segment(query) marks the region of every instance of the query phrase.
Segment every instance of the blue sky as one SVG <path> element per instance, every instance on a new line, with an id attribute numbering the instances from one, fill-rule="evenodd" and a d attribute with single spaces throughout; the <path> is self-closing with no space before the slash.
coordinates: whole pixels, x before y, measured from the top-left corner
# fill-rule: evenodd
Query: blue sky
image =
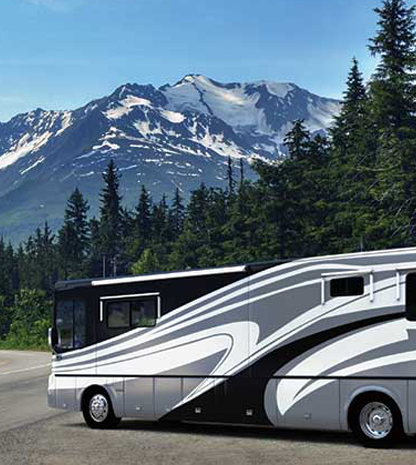
<path id="1" fill-rule="evenodd" d="M 152 83 L 158 86 L 168 82 L 173 83 L 189 73 L 200 73 L 221 81 L 246 81 L 266 79 L 282 82 L 290 81 L 321 95 L 341 97 L 352 56 L 356 55 L 366 76 L 370 75 L 375 65 L 366 48 L 368 38 L 374 33 L 377 18 L 373 10 L 382 0 L 0 0 L 0 121 L 5 121 L 18 113 L 41 107 L 47 109 L 72 109 L 100 96 L 108 94 L 124 82 Z"/>

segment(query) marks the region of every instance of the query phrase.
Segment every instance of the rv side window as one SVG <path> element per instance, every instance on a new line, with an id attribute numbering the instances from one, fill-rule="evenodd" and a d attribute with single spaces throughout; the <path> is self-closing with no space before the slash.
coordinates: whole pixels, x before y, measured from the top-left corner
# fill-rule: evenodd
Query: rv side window
<path id="1" fill-rule="evenodd" d="M 131 323 L 133 327 L 147 327 L 154 326 L 156 322 L 157 312 L 157 305 L 156 298 L 152 300 L 147 300 L 135 301 L 131 303 Z"/>
<path id="2" fill-rule="evenodd" d="M 408 320 L 412 321 L 416 321 L 416 273 L 412 273 L 407 275 L 406 280 L 406 316 Z"/>
<path id="3" fill-rule="evenodd" d="M 130 306 L 129 302 L 110 302 L 107 307 L 107 317 L 108 327 L 113 329 L 128 328 L 130 327 Z"/>
<path id="4" fill-rule="evenodd" d="M 354 296 L 364 295 L 364 277 L 350 277 L 346 278 L 332 279 L 330 282 L 330 293 L 331 297 Z"/>
<path id="5" fill-rule="evenodd" d="M 107 327 L 110 329 L 122 329 L 127 330 L 140 327 L 150 327 L 155 326 L 157 317 L 157 298 L 147 298 L 145 299 L 135 299 L 119 301 L 112 301 L 107 303 Z"/>

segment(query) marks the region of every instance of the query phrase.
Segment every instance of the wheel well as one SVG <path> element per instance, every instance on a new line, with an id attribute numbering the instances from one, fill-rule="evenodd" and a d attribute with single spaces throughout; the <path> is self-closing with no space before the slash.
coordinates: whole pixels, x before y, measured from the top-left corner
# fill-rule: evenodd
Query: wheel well
<path id="1" fill-rule="evenodd" d="M 359 394 L 353 399 L 349 406 L 348 411 L 348 426 L 351 430 L 353 420 L 353 416 L 359 406 L 363 404 L 364 402 L 376 399 L 383 399 L 387 401 L 391 404 L 399 418 L 400 422 L 400 426 L 403 427 L 403 421 L 402 414 L 400 408 L 397 403 L 392 396 L 380 391 L 368 391 Z"/>
<path id="2" fill-rule="evenodd" d="M 109 394 L 106 389 L 102 386 L 98 385 L 92 385 L 88 387 L 87 387 L 82 394 L 81 401 L 81 410 L 83 411 L 89 398 L 94 394 L 99 393 L 105 394 L 111 402 L 111 398 Z"/>

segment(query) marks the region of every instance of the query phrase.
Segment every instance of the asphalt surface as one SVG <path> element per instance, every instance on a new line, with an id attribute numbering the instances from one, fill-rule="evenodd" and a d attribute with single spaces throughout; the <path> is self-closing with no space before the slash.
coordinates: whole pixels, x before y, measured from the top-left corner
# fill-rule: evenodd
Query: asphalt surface
<path id="1" fill-rule="evenodd" d="M 46 406 L 46 395 L 47 377 L 50 371 L 50 366 L 51 354 L 39 352 L 0 351 L 0 432 L 4 431 L 36 421 L 55 414 L 52 410 L 48 410 Z"/>
<path id="2" fill-rule="evenodd" d="M 392 450 L 364 449 L 350 434 L 311 432 L 300 432 L 255 428 L 176 424 L 143 423 L 131 420 L 124 420 L 117 429 L 103 431 L 87 429 L 80 413 L 62 413 L 46 408 L 46 389 L 48 365 L 50 358 L 48 354 L 0 352 L 0 465 L 63 465 L 184 464 L 212 465 L 279 464 L 291 465 L 295 464 L 310 465 L 338 464 L 416 465 L 416 438 L 405 438 Z"/>

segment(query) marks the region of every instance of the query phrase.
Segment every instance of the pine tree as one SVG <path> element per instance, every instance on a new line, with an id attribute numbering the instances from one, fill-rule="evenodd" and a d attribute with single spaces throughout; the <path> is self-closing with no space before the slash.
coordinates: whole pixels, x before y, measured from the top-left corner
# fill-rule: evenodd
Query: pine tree
<path id="1" fill-rule="evenodd" d="M 185 215 L 185 208 L 182 197 L 181 198 L 180 192 L 178 188 L 176 188 L 175 192 L 169 212 L 170 224 L 173 239 L 176 238 L 181 234 L 183 230 Z"/>
<path id="2" fill-rule="evenodd" d="M 342 149 L 343 153 L 351 147 L 360 135 L 360 132 L 365 124 L 368 110 L 368 99 L 363 77 L 359 67 L 358 60 L 353 57 L 352 66 L 347 81 L 347 88 L 344 94 L 341 111 L 335 122 L 331 132 L 334 144 L 337 148 Z"/>
<path id="3" fill-rule="evenodd" d="M 192 192 L 190 200 L 188 205 L 187 212 L 187 218 L 192 225 L 192 227 L 196 233 L 205 236 L 206 234 L 206 224 L 208 212 L 209 198 L 209 190 L 206 186 L 205 183 L 201 183 L 200 187 Z"/>
<path id="4" fill-rule="evenodd" d="M 415 6 L 407 7 L 405 0 L 384 0 L 381 8 L 376 8 L 375 12 L 379 15 L 378 30 L 375 37 L 370 40 L 369 49 L 373 56 L 381 58 L 371 87 L 373 95 L 373 107 L 377 123 L 381 129 L 390 129 L 399 136 L 404 126 L 414 123 L 415 103 L 415 79 L 416 57 Z"/>
<path id="5" fill-rule="evenodd" d="M 169 259 L 169 269 L 178 269 L 197 268 L 199 263 L 201 248 L 209 238 L 207 227 L 207 223 L 209 199 L 209 191 L 203 182 L 199 188 L 193 191 L 188 206 L 183 231 L 173 245 L 173 249 Z"/>
<path id="6" fill-rule="evenodd" d="M 26 266 L 26 262 L 27 262 L 23 243 L 22 242 L 18 245 L 17 250 L 15 255 L 16 259 L 16 271 L 18 278 L 18 284 L 15 289 L 19 289 L 24 287 L 25 277 Z"/>
<path id="7" fill-rule="evenodd" d="M 131 242 L 130 249 L 130 255 L 134 262 L 140 256 L 150 243 L 152 231 L 152 220 L 151 215 L 153 202 L 149 192 L 143 184 L 142 184 L 138 203 L 135 209 L 134 228 L 134 236 Z"/>
<path id="8" fill-rule="evenodd" d="M 143 184 L 142 186 L 138 204 L 136 208 L 137 228 L 138 233 L 142 239 L 148 238 L 151 232 L 151 216 L 152 200 L 149 192 Z"/>
<path id="9" fill-rule="evenodd" d="M 8 250 L 3 238 L 0 236 L 0 295 L 7 297 L 11 297 L 13 290 L 13 276 L 12 272 L 13 268 L 13 262 L 9 261 L 14 258 L 9 256 Z"/>
<path id="10" fill-rule="evenodd" d="M 118 273 L 123 275 L 128 274 L 132 263 L 132 257 L 130 256 L 131 246 L 134 237 L 135 227 L 135 222 L 134 213 L 125 207 L 121 207 L 120 212 L 121 210 L 120 217 L 121 218 L 120 225 L 121 231 L 120 252 L 117 258 L 117 269 Z"/>
<path id="11" fill-rule="evenodd" d="M 261 223 L 262 232 L 259 241 L 268 257 L 291 258 L 312 255 L 321 247 L 327 247 L 327 232 L 324 226 L 328 220 L 330 210 L 329 206 L 332 195 L 328 181 L 329 145 L 327 140 L 319 135 L 314 140 L 301 119 L 294 122 L 293 127 L 288 133 L 284 140 L 289 155 L 284 161 L 277 164 L 258 163 L 255 166 L 260 178 L 256 186 L 260 194 L 260 204 L 254 212 Z"/>
<path id="12" fill-rule="evenodd" d="M 58 269 L 56 257 L 55 235 L 52 232 L 46 220 L 41 235 L 41 241 L 38 247 L 38 252 L 39 262 L 41 266 L 42 280 L 42 284 L 40 288 L 48 292 L 48 297 L 52 295 L 54 285 L 58 277 Z"/>
<path id="13" fill-rule="evenodd" d="M 99 220 L 94 217 L 88 222 L 89 234 L 89 238 L 88 257 L 87 261 L 88 277 L 99 277 L 104 275 L 103 263 L 103 259 L 101 251 L 100 224 Z"/>
<path id="14" fill-rule="evenodd" d="M 264 218 L 264 211 L 263 206 L 265 199 L 258 185 L 254 185 L 248 181 L 244 181 L 239 190 L 237 200 L 231 204 L 228 210 L 228 218 L 223 229 L 223 235 L 220 253 L 224 253 L 223 263 L 247 263 L 276 257 L 276 254 L 270 252 L 263 239 L 267 236 L 268 232 L 265 231 L 269 225 L 265 225 Z"/>
<path id="15" fill-rule="evenodd" d="M 10 304 L 6 303 L 6 297 L 0 294 L 0 341 L 6 337 L 9 331 L 11 322 L 13 317 L 13 313 Z"/>
<path id="16" fill-rule="evenodd" d="M 384 0 L 381 8 L 375 10 L 379 16 L 378 29 L 375 37 L 371 40 L 369 48 L 372 54 L 380 59 L 377 71 L 371 83 L 371 107 L 379 136 L 377 176 L 377 183 L 373 191 L 378 204 L 377 236 L 382 235 L 393 243 L 406 244 L 409 240 L 416 241 L 416 161 L 414 155 L 416 148 L 416 83 L 416 25 L 415 20 L 416 6 L 408 7 L 404 0 Z"/>
<path id="17" fill-rule="evenodd" d="M 306 128 L 304 124 L 304 119 L 294 121 L 292 129 L 287 133 L 284 139 L 284 144 L 293 160 L 300 161 L 308 158 L 309 147 L 310 139 L 311 139 L 310 134 Z"/>
<path id="18" fill-rule="evenodd" d="M 170 251 L 170 242 L 172 238 L 172 232 L 170 228 L 169 215 L 169 210 L 165 194 L 163 195 L 161 200 L 157 204 L 153 205 L 151 217 L 151 224 L 152 230 L 149 242 L 152 250 L 155 254 L 159 263 L 166 263 L 166 258 Z"/>
<path id="19" fill-rule="evenodd" d="M 231 196 L 234 192 L 235 183 L 231 158 L 232 157 L 228 156 L 227 165 L 227 184 L 228 194 Z"/>
<path id="20" fill-rule="evenodd" d="M 245 180 L 244 163 L 244 159 L 242 158 L 241 157 L 239 162 L 240 164 L 240 177 L 239 188 L 241 189 L 243 185 Z"/>
<path id="21" fill-rule="evenodd" d="M 235 195 L 230 203 L 230 198 L 224 190 L 217 188 L 210 188 L 208 191 L 205 225 L 205 240 L 201 241 L 201 245 L 198 251 L 199 255 L 198 266 L 203 267 L 207 267 L 225 264 L 223 248 L 223 244 L 225 239 L 225 227 L 229 218 L 231 205 L 235 202 Z"/>
<path id="22" fill-rule="evenodd" d="M 8 273 L 10 277 L 11 290 L 14 292 L 18 290 L 20 286 L 19 272 L 17 258 L 11 242 L 9 242 L 5 252 L 6 260 L 7 261 Z"/>
<path id="23" fill-rule="evenodd" d="M 311 185 L 314 179 L 311 170 L 313 161 L 311 155 L 311 135 L 305 126 L 303 120 L 296 120 L 284 140 L 284 145 L 288 151 L 289 157 L 279 168 L 275 174 L 276 178 L 273 182 L 275 200 L 271 199 L 270 212 L 266 217 L 268 223 L 276 225 L 276 240 L 272 235 L 271 239 L 270 249 L 275 242 L 280 258 L 290 258 L 308 255 L 307 248 L 310 242 L 306 236 L 306 230 L 312 214 L 312 205 L 314 201 Z M 301 243 L 300 237 L 304 237 Z"/>
<path id="24" fill-rule="evenodd" d="M 119 176 L 114 161 L 110 160 L 106 170 L 103 175 L 103 179 L 105 184 L 100 195 L 101 206 L 100 207 L 100 232 L 101 252 L 107 257 L 109 261 L 115 261 L 121 250 L 121 197 L 119 193 Z"/>
<path id="25" fill-rule="evenodd" d="M 373 192 L 376 181 L 376 169 L 378 141 L 378 136 L 370 111 L 372 103 L 367 91 L 362 74 L 359 69 L 358 62 L 354 57 L 346 84 L 346 89 L 340 115 L 336 118 L 334 127 L 331 131 L 332 140 L 331 155 L 327 169 L 328 177 L 326 185 L 328 186 L 332 196 L 330 207 L 332 214 L 331 220 L 326 228 L 327 232 L 335 251 L 344 250 L 349 253 L 361 249 L 368 225 L 374 223 L 373 213 L 375 209 Z"/>
<path id="26" fill-rule="evenodd" d="M 58 234 L 58 239 L 60 254 L 60 258 L 63 265 L 64 278 L 73 277 L 81 277 L 85 272 L 85 260 L 87 253 L 89 239 L 88 234 L 88 227 L 87 214 L 89 207 L 87 202 L 77 187 L 70 196 L 67 203 L 64 218 L 64 223 Z"/>
<path id="27" fill-rule="evenodd" d="M 46 291 L 48 296 L 51 296 L 53 292 L 53 287 L 59 276 L 58 270 L 57 249 L 55 242 L 55 237 L 46 221 L 43 228 L 38 227 L 35 231 L 34 235 L 29 237 L 25 244 L 25 251 L 24 266 L 21 270 L 21 279 L 23 287 L 34 289 L 40 289 Z"/>

